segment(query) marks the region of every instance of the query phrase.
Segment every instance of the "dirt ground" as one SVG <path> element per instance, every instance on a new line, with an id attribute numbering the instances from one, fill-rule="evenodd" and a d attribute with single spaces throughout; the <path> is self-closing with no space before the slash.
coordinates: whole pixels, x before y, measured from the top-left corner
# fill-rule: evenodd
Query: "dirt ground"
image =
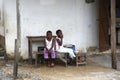
<path id="1" fill-rule="evenodd" d="M 120 71 L 109 68 L 111 67 L 106 67 L 99 64 L 94 63 L 94 59 L 95 60 L 98 58 L 92 58 L 93 60 L 89 60 L 91 57 L 88 60 L 88 61 L 87 65 L 79 65 L 78 67 L 74 65 L 70 65 L 67 67 L 63 66 L 65 65 L 60 64 L 56 64 L 56 66 L 52 68 L 48 67 L 44 64 L 40 65 L 40 63 L 37 68 L 33 65 L 28 64 L 28 62 L 23 62 L 19 64 L 18 71 L 18 79 L 15 80 L 120 80 Z M 13 63 L 15 62 L 11 61 L 8 61 L 6 65 L 3 64 L 3 61 L 0 61 L 0 80 L 14 80 L 13 77 Z"/>

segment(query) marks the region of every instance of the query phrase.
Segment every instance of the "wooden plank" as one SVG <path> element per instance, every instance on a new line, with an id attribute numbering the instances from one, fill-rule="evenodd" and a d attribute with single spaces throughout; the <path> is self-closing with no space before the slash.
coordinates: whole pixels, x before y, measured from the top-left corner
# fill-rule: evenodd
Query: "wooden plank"
<path id="1" fill-rule="evenodd" d="M 111 47 L 112 57 L 111 55 L 112 59 L 112 67 L 113 69 L 117 69 L 117 60 L 116 47 L 116 10 L 115 12 L 116 8 L 116 0 L 111 0 Z"/>
<path id="2" fill-rule="evenodd" d="M 14 54 L 15 52 L 14 57 L 14 62 L 13 75 L 15 79 L 17 78 L 18 70 L 18 62 L 20 57 L 20 53 L 21 39 L 21 33 L 20 20 L 20 13 L 19 4 L 19 0 L 16 0 L 16 6 L 17 20 L 17 39 L 15 41 L 15 50 Z"/>
<path id="3" fill-rule="evenodd" d="M 18 68 L 18 64 L 16 59 L 18 58 L 16 57 L 17 51 L 17 39 L 15 39 L 15 45 L 14 58 L 14 64 L 13 73 L 15 80 L 17 78 Z"/>
<path id="4" fill-rule="evenodd" d="M 103 51 L 108 50 L 110 45 L 109 46 L 110 41 L 109 43 L 109 38 L 108 34 L 109 32 L 108 33 L 109 29 L 108 31 L 109 27 L 109 21 L 108 17 L 109 19 L 108 10 L 108 5 L 105 4 L 108 4 L 108 1 L 104 0 L 99 0 L 99 51 Z"/>

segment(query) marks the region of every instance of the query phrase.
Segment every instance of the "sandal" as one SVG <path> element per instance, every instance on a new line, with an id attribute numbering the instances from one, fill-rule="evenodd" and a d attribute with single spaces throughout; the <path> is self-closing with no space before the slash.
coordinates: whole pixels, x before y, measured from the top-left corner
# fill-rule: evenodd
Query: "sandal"
<path id="1" fill-rule="evenodd" d="M 51 63 L 51 67 L 54 67 L 56 65 L 53 63 Z"/>
<path id="2" fill-rule="evenodd" d="M 48 65 L 49 68 L 51 66 L 49 62 Z"/>

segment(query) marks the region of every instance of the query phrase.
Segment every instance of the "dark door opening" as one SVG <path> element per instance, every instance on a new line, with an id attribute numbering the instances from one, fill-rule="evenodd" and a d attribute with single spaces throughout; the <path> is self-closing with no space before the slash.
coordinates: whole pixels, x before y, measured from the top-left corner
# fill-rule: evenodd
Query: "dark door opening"
<path id="1" fill-rule="evenodd" d="M 116 0 L 116 39 L 117 41 L 116 42 L 118 47 L 120 44 L 120 7 L 119 3 L 120 5 L 120 0 Z"/>
<path id="2" fill-rule="evenodd" d="M 109 35 L 110 37 L 110 22 L 109 9 L 109 0 L 99 0 L 99 49 L 100 51 L 104 51 L 110 48 Z"/>
<path id="3" fill-rule="evenodd" d="M 100 18 L 99 23 L 99 50 L 102 51 L 108 50 L 111 46 L 111 23 L 110 22 L 111 18 L 110 13 L 111 12 L 110 9 L 111 4 L 110 6 L 110 0 L 99 0 L 99 20 Z M 116 45 L 119 46 L 120 44 L 120 6 L 119 3 L 120 5 L 120 0 L 116 0 Z"/>

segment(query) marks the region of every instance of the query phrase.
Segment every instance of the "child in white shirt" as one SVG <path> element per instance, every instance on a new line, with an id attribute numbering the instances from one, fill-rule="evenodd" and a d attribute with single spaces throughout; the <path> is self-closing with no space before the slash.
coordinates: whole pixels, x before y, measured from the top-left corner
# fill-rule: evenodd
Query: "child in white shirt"
<path id="1" fill-rule="evenodd" d="M 70 58 L 74 59 L 75 57 L 75 55 L 72 49 L 70 48 L 63 47 L 63 35 L 61 30 L 57 30 L 56 33 L 57 37 L 56 38 L 56 51 L 61 52 L 65 52 L 69 53 Z"/>
<path id="2" fill-rule="evenodd" d="M 49 67 L 53 67 L 54 65 L 55 54 L 54 47 L 55 40 L 54 39 L 52 36 L 52 32 L 51 31 L 47 31 L 45 40 L 44 41 L 44 57 L 47 61 Z"/>

